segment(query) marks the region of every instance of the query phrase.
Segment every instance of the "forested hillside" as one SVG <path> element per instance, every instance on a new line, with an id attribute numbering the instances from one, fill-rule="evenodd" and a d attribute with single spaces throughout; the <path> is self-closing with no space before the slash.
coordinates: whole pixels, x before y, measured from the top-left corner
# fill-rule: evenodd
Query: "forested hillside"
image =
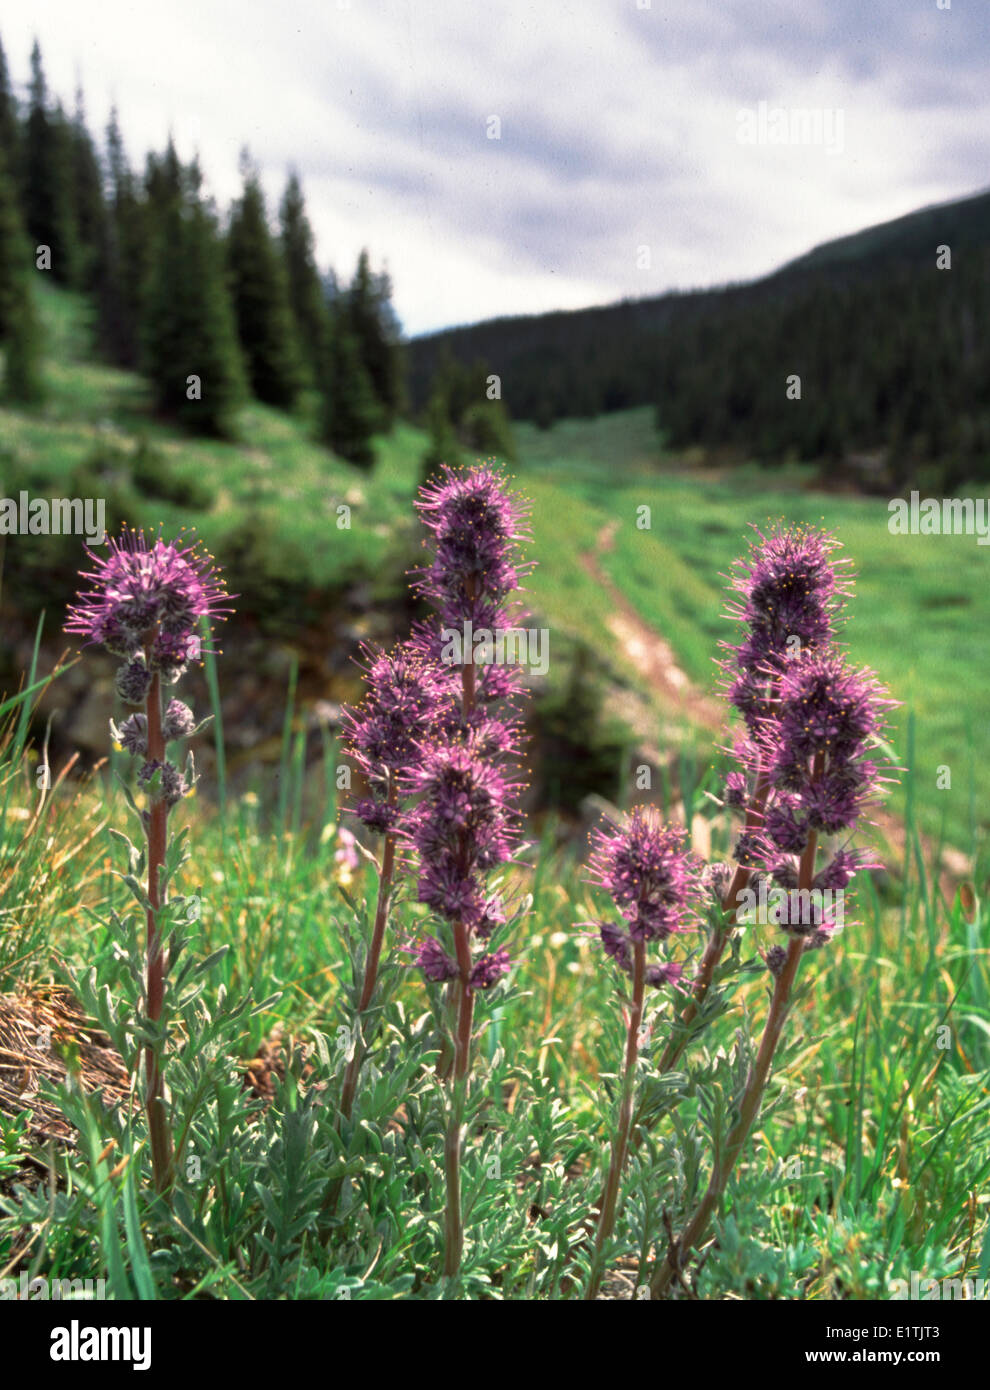
<path id="1" fill-rule="evenodd" d="M 943 486 L 990 477 L 990 344 L 978 329 L 990 308 L 990 193 L 916 213 L 825 245 L 758 282 L 702 292 L 679 293 L 585 310 L 494 320 L 414 340 L 408 348 L 413 402 L 423 401 L 436 366 L 445 353 L 462 363 L 479 362 L 498 375 L 510 415 L 547 426 L 554 420 L 652 404 L 669 446 L 711 445 L 774 464 L 790 456 L 838 464 L 859 453 L 874 451 L 873 477 L 888 488 L 919 477 Z"/>

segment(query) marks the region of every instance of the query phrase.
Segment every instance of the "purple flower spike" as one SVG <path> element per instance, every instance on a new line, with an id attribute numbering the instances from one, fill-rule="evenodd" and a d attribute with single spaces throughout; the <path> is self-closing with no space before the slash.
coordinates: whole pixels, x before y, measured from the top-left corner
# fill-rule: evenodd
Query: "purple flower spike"
<path id="1" fill-rule="evenodd" d="M 769 793 L 761 833 L 751 836 L 753 859 L 762 857 L 762 872 L 768 873 L 777 887 L 794 890 L 799 884 L 798 861 L 814 835 L 820 838 L 853 831 L 876 797 L 881 781 L 881 767 L 871 755 L 883 726 L 886 708 L 893 705 L 869 669 L 854 670 L 839 652 L 829 649 L 808 652 L 790 662 L 781 674 L 771 712 L 764 716 L 757 739 Z M 862 852 L 842 848 L 812 877 L 811 888 L 826 893 L 842 893 L 856 872 L 874 865 Z M 826 908 L 813 933 L 803 932 L 812 946 L 826 945 L 839 929 Z"/>
<path id="2" fill-rule="evenodd" d="M 589 863 L 592 881 L 609 892 L 626 925 L 598 922 L 600 938 L 605 951 L 625 973 L 632 973 L 634 942 L 663 941 L 687 928 L 693 917 L 690 900 L 702 889 L 698 866 L 686 848 L 683 829 L 663 825 L 651 808 L 636 808 L 625 827 L 598 832 Z M 646 966 L 646 984 L 676 983 L 680 976 L 680 966 Z"/>
<path id="3" fill-rule="evenodd" d="M 824 647 L 831 639 L 849 586 L 848 579 L 838 573 L 837 565 L 848 563 L 831 558 L 840 543 L 826 532 L 798 527 L 772 529 L 767 536 L 754 527 L 758 538 L 747 557 L 735 561 L 729 583 L 739 597 L 728 604 L 726 615 L 747 627 L 746 637 L 740 645 L 726 645 L 731 657 L 721 663 L 729 700 L 742 714 L 752 735 L 764 713 L 769 683 L 795 654 Z"/>
<path id="4" fill-rule="evenodd" d="M 342 718 L 349 755 L 365 774 L 373 794 L 358 801 L 354 812 L 368 828 L 380 834 L 396 829 L 402 817 L 397 805 L 397 776 L 407 774 L 420 760 L 422 743 L 434 735 L 440 723 L 451 718 L 456 705 L 450 673 L 428 659 L 409 641 L 387 652 L 367 648 L 365 669 L 366 695 L 359 705 L 344 710 Z"/>
<path id="5" fill-rule="evenodd" d="M 872 672 L 852 669 L 838 652 L 810 653 L 790 665 L 780 679 L 775 719 L 768 720 L 764 732 L 766 764 L 771 785 L 788 796 L 780 802 L 795 822 L 803 819 L 806 827 L 829 834 L 853 828 L 876 789 L 880 769 L 863 755 L 873 746 L 883 724 L 883 707 L 890 704 Z"/>
<path id="6" fill-rule="evenodd" d="M 107 647 L 111 652 L 131 658 L 147 640 L 161 641 L 160 665 L 183 666 L 190 655 L 189 637 L 198 629 L 201 618 L 220 618 L 230 611 L 226 606 L 228 596 L 212 559 L 195 541 L 165 542 L 160 535 L 149 543 L 143 532 L 130 529 L 107 541 L 108 553 L 102 556 L 87 550 L 95 570 L 82 576 L 91 588 L 80 592 L 77 604 L 70 608 L 65 630 Z M 183 661 L 170 659 L 181 653 Z"/>
<path id="7" fill-rule="evenodd" d="M 526 534 L 523 529 L 524 511 L 520 501 L 507 490 L 502 473 L 487 464 L 461 470 L 445 466 L 441 480 L 422 489 L 416 505 L 425 526 L 433 535 L 433 555 L 430 565 L 416 573 L 416 587 L 435 609 L 444 625 L 458 626 L 471 619 L 476 627 L 495 627 L 499 607 L 518 586 L 523 567 L 517 559 L 517 545 Z"/>
<path id="8" fill-rule="evenodd" d="M 691 857 L 684 847 L 684 831 L 676 827 L 662 825 L 654 814 L 644 808 L 636 808 L 625 828 L 606 832 L 600 831 L 590 861 L 592 880 L 607 890 L 629 926 L 630 936 L 635 940 L 665 940 L 671 935 L 685 930 L 690 918 L 688 907 L 689 898 L 696 891 L 698 876 Z"/>
<path id="9" fill-rule="evenodd" d="M 183 702 L 177 699 L 171 699 L 168 705 L 163 722 L 163 732 L 166 742 L 187 738 L 194 733 L 196 726 L 195 718 L 191 709 Z"/>
<path id="10" fill-rule="evenodd" d="M 414 572 L 414 586 L 435 610 L 436 619 L 417 628 L 411 646 L 430 667 L 440 666 L 455 698 L 438 719 L 432 737 L 418 744 L 419 757 L 399 777 L 404 791 L 418 800 L 405 832 L 420 857 L 419 899 L 466 937 L 469 949 L 505 922 L 504 905 L 486 890 L 486 875 L 510 859 L 519 841 L 515 800 L 519 788 L 506 769 L 518 758 L 521 729 L 510 705 L 522 682 L 519 665 L 495 657 L 495 635 L 517 626 L 521 616 L 510 600 L 527 566 L 519 559 L 525 511 L 495 466 L 480 464 L 466 469 L 445 468 L 439 482 L 422 489 L 416 506 L 428 531 L 429 564 Z M 471 990 L 488 988 L 508 966 L 508 956 L 501 950 L 480 957 L 462 983 Z"/>

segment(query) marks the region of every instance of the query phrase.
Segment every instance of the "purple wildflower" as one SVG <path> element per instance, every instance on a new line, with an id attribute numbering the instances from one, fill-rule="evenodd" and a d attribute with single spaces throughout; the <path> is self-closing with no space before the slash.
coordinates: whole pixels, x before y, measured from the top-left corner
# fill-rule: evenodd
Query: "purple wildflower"
<path id="1" fill-rule="evenodd" d="M 664 941 L 687 928 L 693 916 L 689 902 L 702 886 L 697 867 L 685 846 L 684 832 L 676 827 L 663 825 L 651 809 L 636 808 L 625 827 L 598 832 L 589 863 L 592 881 L 608 891 L 627 926 L 625 930 L 609 923 L 598 924 L 604 949 L 627 973 L 632 967 L 633 942 Z M 654 971 L 657 984 L 667 977 L 663 972 Z"/>
<path id="2" fill-rule="evenodd" d="M 725 798 L 726 804 L 734 809 L 743 809 L 746 801 L 746 778 L 744 773 L 740 771 L 733 771 L 728 774 L 726 779 Z"/>
<path id="3" fill-rule="evenodd" d="M 510 960 L 508 951 L 504 948 L 500 948 L 496 952 L 485 954 L 477 958 L 471 970 L 469 978 L 469 988 L 473 990 L 488 990 L 510 969 Z"/>
<path id="4" fill-rule="evenodd" d="M 644 979 L 647 986 L 658 987 L 665 985 L 677 986 L 681 979 L 684 967 L 682 962 L 667 962 L 663 964 L 650 964 L 646 966 Z"/>
<path id="5" fill-rule="evenodd" d="M 868 755 L 876 745 L 885 707 L 891 704 L 871 671 L 853 669 L 838 651 L 825 650 L 807 653 L 789 663 L 781 675 L 772 713 L 764 719 L 758 740 L 768 788 L 763 834 L 753 838 L 762 841 L 765 868 L 777 886 L 793 890 L 799 883 L 796 856 L 803 854 L 813 835 L 829 836 L 853 830 L 876 795 L 881 780 L 879 763 Z M 812 878 L 811 887 L 822 892 L 843 892 L 856 871 L 870 864 L 860 852 L 842 849 Z M 827 944 L 837 929 L 828 909 L 803 927 L 814 926 L 813 945 Z"/>
<path id="6" fill-rule="evenodd" d="M 475 925 L 474 932 L 480 939 L 487 939 L 496 928 L 506 923 L 506 912 L 502 899 L 497 895 L 493 895 L 488 898 L 483 907 L 482 914 Z"/>
<path id="7" fill-rule="evenodd" d="M 504 478 L 496 468 L 483 464 L 460 470 L 446 466 L 439 481 L 422 489 L 416 505 L 424 524 L 433 535 L 431 564 L 416 572 L 416 588 L 435 608 L 443 626 L 459 627 L 469 619 L 475 629 L 496 629 L 504 601 L 517 589 L 523 568 L 517 558 L 517 544 L 526 534 L 523 529 L 524 511 L 518 499 L 506 489 Z"/>
<path id="8" fill-rule="evenodd" d="M 733 876 L 733 871 L 731 865 L 725 862 L 717 862 L 703 867 L 701 874 L 701 885 L 711 896 L 716 904 L 721 905 Z"/>
<path id="9" fill-rule="evenodd" d="M 192 710 L 183 702 L 177 699 L 172 699 L 169 703 L 163 721 L 163 736 L 167 742 L 190 737 L 195 732 L 196 722 Z"/>
<path id="10" fill-rule="evenodd" d="M 176 804 L 189 793 L 190 788 L 179 769 L 169 762 L 152 759 L 142 764 L 137 779 L 139 787 L 146 790 L 151 788 L 154 799 L 159 799 L 169 808 Z"/>
<path id="11" fill-rule="evenodd" d="M 874 867 L 878 867 L 868 855 L 862 851 L 849 851 L 844 849 L 837 852 L 829 864 L 814 877 L 814 887 L 824 890 L 837 890 L 845 888 L 857 872 Z"/>
<path id="12" fill-rule="evenodd" d="M 487 641 L 516 624 L 519 614 L 510 601 L 525 567 L 518 557 L 518 543 L 523 535 L 523 508 L 495 466 L 480 464 L 464 470 L 445 468 L 439 481 L 422 489 L 417 508 L 429 533 L 430 561 L 414 574 L 415 587 L 437 612 L 434 622 L 418 626 L 411 644 L 426 663 L 441 665 L 458 696 L 455 707 L 445 709 L 432 738 L 421 743 L 419 761 L 404 773 L 401 784 L 418 800 L 406 831 L 420 858 L 419 899 L 468 936 L 468 942 L 487 939 L 506 918 L 502 904 L 485 890 L 486 874 L 510 859 L 519 840 L 515 804 L 518 787 L 507 772 L 508 763 L 518 757 L 521 729 L 509 703 L 521 684 L 519 667 L 493 661 Z M 502 951 L 479 959 L 465 983 L 470 989 L 488 987 L 501 973 Z"/>
<path id="13" fill-rule="evenodd" d="M 449 673 L 423 657 L 411 643 L 403 643 L 388 652 L 367 649 L 365 671 L 366 695 L 356 707 L 345 709 L 342 720 L 348 743 L 348 752 L 364 773 L 372 794 L 356 803 L 355 812 L 368 828 L 383 834 L 396 829 L 400 816 L 396 805 L 397 775 L 406 773 L 419 761 L 421 743 L 434 734 L 438 720 L 454 708 L 454 698 Z"/>
<path id="14" fill-rule="evenodd" d="M 438 940 L 432 936 L 426 938 L 419 948 L 415 962 L 424 972 L 427 979 L 439 983 L 449 981 L 459 974 L 457 963 L 444 949 Z"/>
<path id="15" fill-rule="evenodd" d="M 185 662 L 164 659 L 180 652 L 189 660 L 189 636 L 203 619 L 225 616 L 227 594 L 211 557 L 194 541 L 165 542 L 160 535 L 149 543 L 143 532 L 125 529 L 118 539 L 108 538 L 105 556 L 87 551 L 96 568 L 83 576 L 90 586 L 70 609 L 66 630 L 106 646 L 113 653 L 132 658 L 141 647 L 165 637 L 155 657 L 159 664 L 175 666 Z"/>
<path id="16" fill-rule="evenodd" d="M 125 703 L 133 705 L 143 705 L 145 701 L 153 679 L 153 674 L 141 657 L 136 657 L 118 668 L 115 680 L 116 691 Z"/>
<path id="17" fill-rule="evenodd" d="M 601 943 L 607 955 L 614 959 L 623 970 L 630 971 L 632 962 L 632 948 L 629 934 L 613 922 L 603 921 L 598 924 Z"/>
<path id="18" fill-rule="evenodd" d="M 146 757 L 147 751 L 147 717 L 143 714 L 133 714 L 127 718 L 119 728 L 113 731 L 122 748 L 132 756 Z"/>
<path id="19" fill-rule="evenodd" d="M 830 641 L 849 583 L 838 574 L 832 553 L 840 543 L 826 532 L 800 527 L 772 529 L 767 536 L 754 527 L 760 541 L 751 545 L 749 555 L 734 562 L 730 583 L 739 597 L 728 605 L 727 616 L 746 625 L 747 631 L 742 644 L 727 646 L 732 658 L 721 664 L 728 681 L 728 698 L 742 714 L 752 734 L 763 712 L 769 679 L 782 670 L 791 654 L 824 646 Z"/>
<path id="20" fill-rule="evenodd" d="M 409 835 L 421 858 L 420 899 L 449 921 L 462 920 L 470 927 L 488 936 L 494 923 L 488 910 L 491 900 L 484 890 L 480 875 L 506 861 L 514 850 L 515 818 L 512 803 L 514 788 L 498 765 L 477 755 L 472 742 L 450 746 L 436 746 L 425 750 L 420 766 L 409 770 L 405 780 L 409 790 L 419 796 L 419 803 L 410 817 Z"/>
<path id="21" fill-rule="evenodd" d="M 765 757 L 771 786 L 793 795 L 786 804 L 795 818 L 805 815 L 808 827 L 832 834 L 854 826 L 877 784 L 878 766 L 862 756 L 874 743 L 882 725 L 882 707 L 887 702 L 872 671 L 851 669 L 840 653 L 810 653 L 790 665 L 780 679 L 774 719 L 768 720 L 764 731 Z"/>

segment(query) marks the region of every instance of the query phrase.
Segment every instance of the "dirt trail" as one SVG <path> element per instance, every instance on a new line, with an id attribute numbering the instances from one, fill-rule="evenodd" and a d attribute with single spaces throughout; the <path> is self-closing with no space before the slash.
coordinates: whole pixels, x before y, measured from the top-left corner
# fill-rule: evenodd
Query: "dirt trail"
<path id="1" fill-rule="evenodd" d="M 694 687 L 685 673 L 681 670 L 669 645 L 652 627 L 643 620 L 605 571 L 599 557 L 612 550 L 619 522 L 612 520 L 603 527 L 596 538 L 596 550 L 582 553 L 581 563 L 587 574 L 607 595 L 614 608 L 606 623 L 638 673 L 660 696 L 664 704 L 673 712 L 682 714 L 713 732 L 722 727 L 723 711 L 716 701 Z"/>
<path id="2" fill-rule="evenodd" d="M 613 519 L 601 529 L 596 539 L 596 549 L 581 554 L 581 564 L 585 571 L 609 598 L 614 610 L 607 620 L 608 627 L 641 677 L 654 690 L 669 713 L 687 718 L 710 732 L 724 735 L 726 707 L 696 687 L 678 665 L 671 647 L 641 616 L 604 570 L 599 557 L 612 550 L 619 522 Z M 956 849 L 946 846 L 942 852 L 939 877 L 942 891 L 948 902 L 952 901 L 959 883 L 972 872 L 968 857 Z M 874 808 L 871 819 L 902 863 L 906 846 L 906 835 L 902 822 L 884 807 Z M 926 865 L 931 867 L 935 858 L 935 846 L 923 836 L 922 847 Z M 658 572 L 658 582 L 662 582 L 662 572 Z"/>

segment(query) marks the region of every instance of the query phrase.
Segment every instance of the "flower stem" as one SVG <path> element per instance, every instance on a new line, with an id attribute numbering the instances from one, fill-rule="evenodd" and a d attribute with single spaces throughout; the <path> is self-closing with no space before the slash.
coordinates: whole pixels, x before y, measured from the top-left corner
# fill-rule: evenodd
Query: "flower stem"
<path id="1" fill-rule="evenodd" d="M 148 897 L 150 905 L 147 915 L 147 1012 L 151 1024 L 158 1024 L 162 1014 L 164 998 L 164 958 L 159 926 L 159 916 L 164 900 L 160 884 L 160 872 L 166 857 L 168 807 L 163 799 L 154 798 L 151 804 L 147 830 L 148 852 Z M 167 1193 L 173 1182 L 173 1151 L 165 1101 L 161 1062 L 164 1040 L 157 1044 L 148 1044 L 145 1050 L 146 1076 L 146 1104 L 155 1188 L 158 1193 Z M 155 672 L 146 701 L 147 735 L 147 756 L 150 761 L 165 762 L 165 744 L 162 723 L 160 674 Z"/>
<path id="2" fill-rule="evenodd" d="M 614 1229 L 620 1183 L 628 1152 L 633 1113 L 636 1068 L 644 1004 L 645 976 L 645 942 L 637 939 L 634 944 L 632 1005 L 628 1017 L 627 1039 L 618 1126 L 613 1141 L 610 1165 L 600 1209 L 591 1274 L 585 1298 L 592 1301 L 596 1298 L 602 1278 L 604 1249 Z"/>
<path id="3" fill-rule="evenodd" d="M 658 1065 L 658 1070 L 664 1074 L 675 1066 L 687 1045 L 689 1035 L 688 1031 L 708 993 L 716 969 L 723 955 L 733 930 L 741 897 L 748 883 L 752 870 L 738 863 L 733 878 L 722 902 L 723 922 L 712 931 L 692 986 L 692 998 L 681 1013 L 681 1031 L 669 1040 Z M 761 828 L 764 808 L 769 791 L 769 782 L 758 766 L 753 799 L 747 810 L 745 830 L 750 833 Z"/>
<path id="4" fill-rule="evenodd" d="M 457 956 L 460 973 L 456 982 L 457 1022 L 449 1117 L 445 1140 L 446 1197 L 444 1273 L 447 1278 L 456 1277 L 460 1268 L 463 1245 L 463 1232 L 460 1183 L 461 1136 L 470 1062 L 470 1048 L 473 1012 L 473 992 L 470 987 L 471 961 L 467 927 L 459 921 L 454 928 Z"/>
<path id="5" fill-rule="evenodd" d="M 651 1297 L 664 1297 L 680 1272 L 683 1260 L 704 1238 L 710 1219 L 722 1196 L 735 1164 L 757 1117 L 774 1056 L 789 1009 L 790 999 L 805 943 L 803 935 L 793 935 L 790 941 L 784 964 L 776 981 L 767 1018 L 756 1059 L 752 1065 L 740 1105 L 738 1117 L 727 1138 L 724 1150 L 714 1163 L 707 1190 L 691 1220 L 674 1246 L 670 1248 L 651 1281 Z M 798 888 L 811 889 L 818 835 L 812 832 L 800 859 Z"/>
<path id="6" fill-rule="evenodd" d="M 380 870 L 375 918 L 356 1019 L 359 1029 L 373 997 L 379 971 L 394 874 L 395 852 L 395 834 L 386 831 Z M 346 1071 L 341 1094 L 340 1112 L 343 1119 L 349 1119 L 352 1112 L 360 1070 L 364 1055 L 363 1034 L 354 1041 L 354 1049 Z M 396 803 L 396 788 L 393 780 L 389 790 L 388 804 L 393 809 Z"/>
<path id="7" fill-rule="evenodd" d="M 449 1000 L 451 1011 L 455 1006 L 457 1015 L 453 1062 L 453 1078 L 445 1143 L 446 1194 L 444 1271 L 445 1277 L 454 1278 L 459 1273 L 463 1248 L 463 1226 L 460 1185 L 461 1137 L 470 1063 L 470 1048 L 473 1014 L 473 992 L 470 986 L 471 954 L 468 926 L 461 919 L 454 924 L 455 949 L 459 973 Z M 475 707 L 476 693 L 474 664 L 469 659 L 461 666 L 462 688 L 462 716 L 466 722 Z M 469 599 L 474 600 L 474 581 L 468 584 Z M 462 842 L 462 859 L 466 859 L 466 844 Z M 442 1078 L 448 1079 L 449 1065 Z"/>

